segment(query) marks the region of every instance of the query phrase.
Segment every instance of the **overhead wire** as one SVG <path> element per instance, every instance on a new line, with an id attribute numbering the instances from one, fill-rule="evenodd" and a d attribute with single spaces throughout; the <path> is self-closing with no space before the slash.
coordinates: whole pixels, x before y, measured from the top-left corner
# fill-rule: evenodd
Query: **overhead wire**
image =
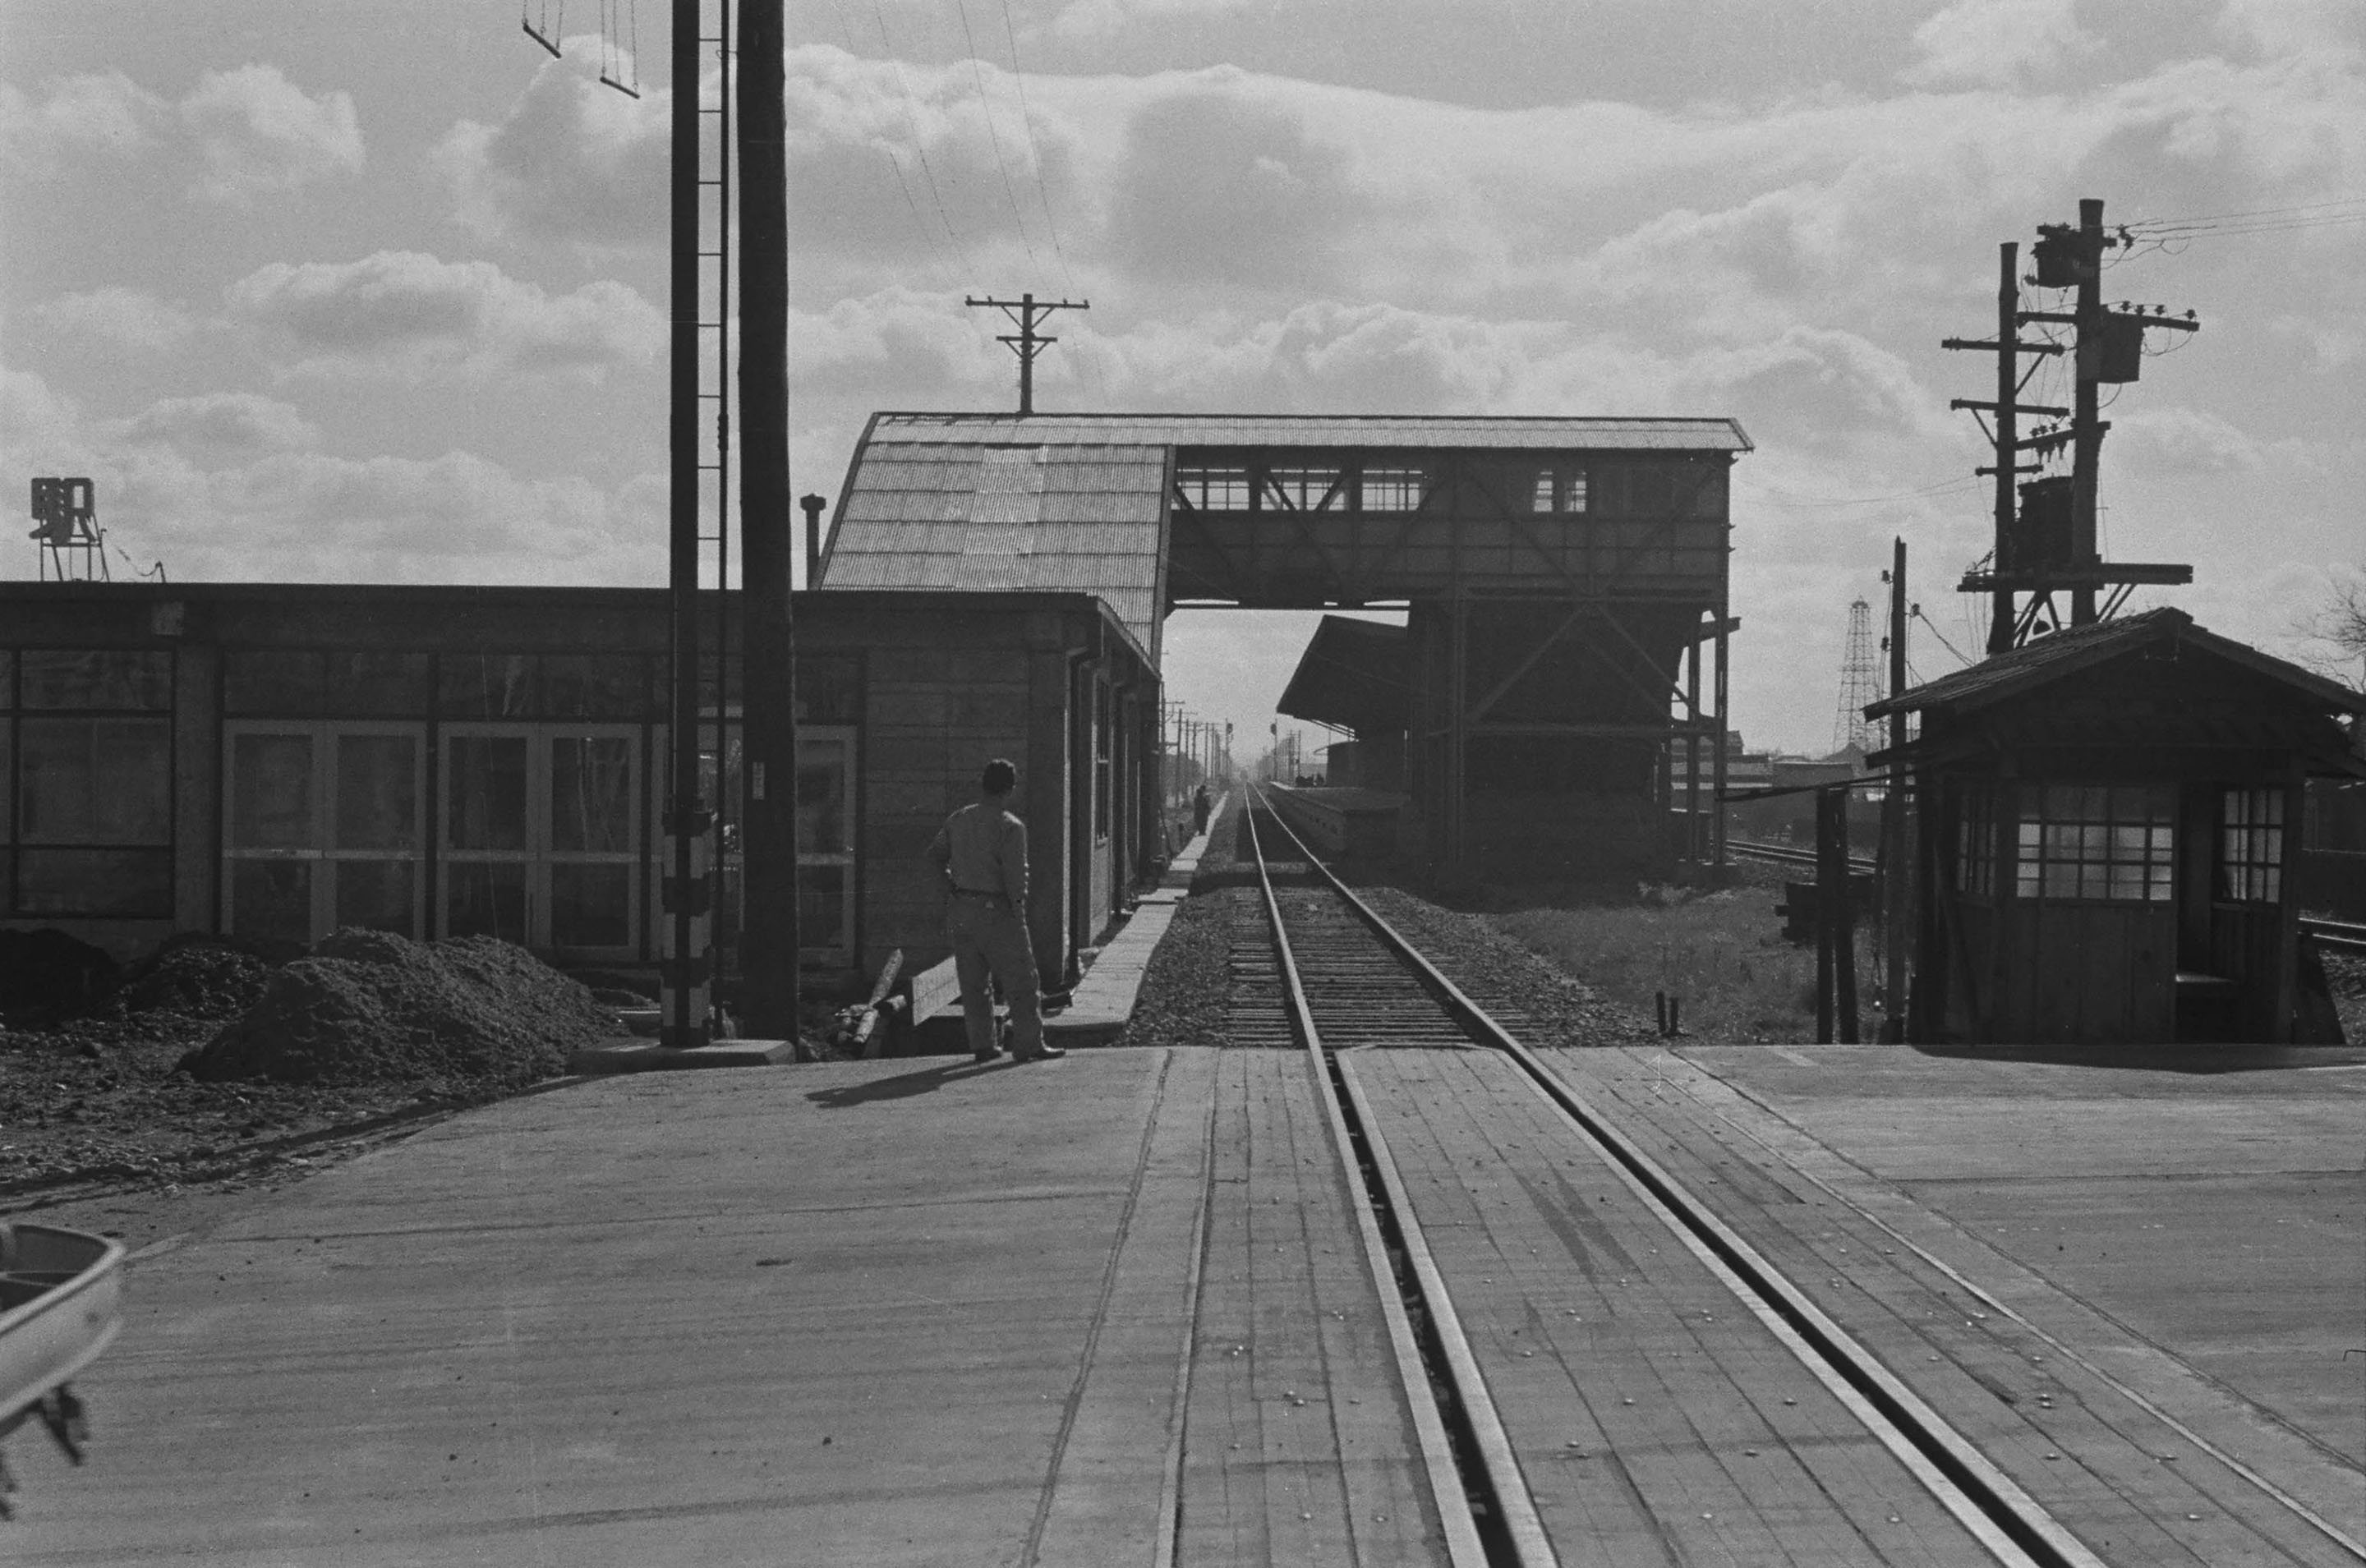
<path id="1" fill-rule="evenodd" d="M 1962 665 L 1968 665 L 1973 661 L 1965 656 L 1944 635 L 1935 623 L 1921 609 L 1918 603 L 1910 607 L 1910 615 L 1930 628 L 1933 635 Z"/>
<path id="2" fill-rule="evenodd" d="M 949 293 L 958 288 L 949 264 L 949 252 L 923 215 L 904 169 L 892 148 L 881 144 L 878 150 L 890 164 L 920 237 L 930 248 L 930 262 L 940 287 Z M 839 0 L 828 0 L 838 21 L 847 54 L 859 57 L 859 45 L 854 28 Z"/>
<path id="3" fill-rule="evenodd" d="M 1065 260 L 1065 250 L 1049 198 L 1044 161 L 1033 130 L 1031 108 L 1027 98 L 1024 69 L 1020 59 L 1018 42 L 1008 0 L 999 0 L 1011 63 L 1011 81 L 1019 102 L 1021 127 L 1027 138 L 1031 172 L 1057 264 L 1067 289 L 1081 295 L 1083 291 Z M 1095 358 L 1087 354 L 1070 355 L 1092 383 L 1098 400 L 1106 407 L 1109 400 L 1108 390 Z"/>
<path id="4" fill-rule="evenodd" d="M 997 172 L 1031 266 L 1040 266 L 1010 176 L 995 120 L 993 107 L 985 88 L 982 68 L 964 0 L 953 0 L 969 53 L 969 63 L 981 110 L 985 116 Z"/>
<path id="5" fill-rule="evenodd" d="M 1008 0 L 1000 0 L 1012 68 L 1011 79 L 1020 103 L 1021 126 L 1027 137 L 1032 174 L 1046 226 L 1066 287 L 1081 292 L 1066 263 L 1054 216 L 1049 201 L 1042 156 L 1033 132 L 1031 109 L 1027 101 L 1023 68 L 1020 62 L 1018 47 Z"/>
<path id="6" fill-rule="evenodd" d="M 905 121 L 944 230 L 963 272 L 975 276 L 975 269 L 953 225 L 928 156 L 918 127 L 909 86 L 889 38 L 881 0 L 872 0 L 883 46 L 901 93 Z"/>
<path id="7" fill-rule="evenodd" d="M 2105 258 L 2107 267 L 2154 252 L 2175 255 L 2196 240 L 2256 236 L 2366 223 L 2366 197 L 2351 197 L 2294 206 L 2189 217 L 2142 219 L 2115 227 L 2121 241 L 2120 254 Z"/>

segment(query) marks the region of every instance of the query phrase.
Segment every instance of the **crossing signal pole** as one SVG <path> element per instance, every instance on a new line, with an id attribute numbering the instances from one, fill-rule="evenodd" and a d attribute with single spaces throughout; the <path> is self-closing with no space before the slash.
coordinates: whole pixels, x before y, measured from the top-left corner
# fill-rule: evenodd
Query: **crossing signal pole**
<path id="1" fill-rule="evenodd" d="M 1020 360 L 1020 416 L 1032 415 L 1032 367 L 1037 355 L 1058 338 L 1036 332 L 1037 323 L 1052 312 L 1063 309 L 1089 310 L 1089 301 L 1039 301 L 1031 293 L 1024 293 L 1019 300 L 965 297 L 964 304 L 971 308 L 1000 308 L 1019 329 L 1017 333 L 997 334 L 997 340 L 1012 346 Z"/>
<path id="2" fill-rule="evenodd" d="M 2172 319 L 2162 307 L 2106 309 L 2101 297 L 2104 253 L 2126 241 L 2105 231 L 2101 199 L 2082 199 L 2078 225 L 2040 225 L 2032 282 L 2043 288 L 2075 288 L 2074 309 L 2068 312 L 2020 310 L 2015 244 L 2001 245 L 1998 330 L 1995 341 L 1944 339 L 1943 348 L 1993 351 L 1998 359 L 1996 400 L 1952 400 L 1951 408 L 1989 413 L 1996 464 L 1976 471 L 1995 477 L 1994 545 L 1989 571 L 1967 573 L 1959 589 L 1994 593 L 1988 653 L 2007 651 L 2028 636 L 2042 612 L 2053 613 L 2055 592 L 2068 591 L 2073 626 L 2112 615 L 2136 585 L 2190 583 L 2191 567 L 2167 563 L 2104 563 L 2096 525 L 2100 449 L 2109 423 L 2101 418 L 2101 385 L 2137 380 L 2146 330 L 2198 331 L 2192 313 Z M 2033 321 L 2073 327 L 2074 406 L 2068 409 L 2020 402 L 2018 394 L 2028 379 L 2019 355 L 2062 354 L 2063 344 L 2021 341 L 2017 329 Z M 2067 446 L 2072 453 L 2072 472 L 2022 481 Z M 2022 438 L 2017 419 L 2023 413 L 2067 421 Z M 2097 589 L 2111 590 L 2099 612 Z M 2035 453 L 2038 462 L 2022 463 L 2022 453 Z"/>

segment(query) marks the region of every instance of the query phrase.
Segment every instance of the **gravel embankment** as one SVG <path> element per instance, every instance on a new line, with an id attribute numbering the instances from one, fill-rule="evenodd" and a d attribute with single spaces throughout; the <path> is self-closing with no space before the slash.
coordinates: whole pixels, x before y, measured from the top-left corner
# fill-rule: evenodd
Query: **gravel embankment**
<path id="1" fill-rule="evenodd" d="M 1445 909 L 1395 886 L 1358 886 L 1358 894 L 1456 984 L 1470 998 L 1527 1045 L 1606 1046 L 1633 1044 L 1658 1037 L 1652 1022 L 1565 973 L 1495 927 L 1484 917 Z"/>

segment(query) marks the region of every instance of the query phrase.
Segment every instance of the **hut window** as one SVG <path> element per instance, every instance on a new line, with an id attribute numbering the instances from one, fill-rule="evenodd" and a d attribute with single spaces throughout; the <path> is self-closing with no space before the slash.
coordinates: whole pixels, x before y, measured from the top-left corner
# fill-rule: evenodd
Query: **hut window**
<path id="1" fill-rule="evenodd" d="M 2276 903 L 2282 901 L 2281 869 L 2282 862 L 2284 792 L 2279 787 L 2226 789 L 2223 794 L 2217 897 L 2232 901 Z"/>
<path id="2" fill-rule="evenodd" d="M 1419 467 L 1374 467 L 1364 469 L 1361 478 L 1361 503 L 1364 510 L 1371 512 L 1413 512 L 1420 507 L 1426 485 L 1427 472 Z"/>
<path id="3" fill-rule="evenodd" d="M 2173 889 L 2173 792 L 2159 786 L 2081 784 L 2027 785 L 2018 828 L 2017 897 L 2026 898 L 2169 902 Z"/>
<path id="4" fill-rule="evenodd" d="M 1337 493 L 1343 479 L 1343 469 L 1334 466 L 1312 467 L 1277 466 L 1268 470 L 1268 489 L 1286 510 L 1318 511 L 1329 506 Z"/>
<path id="5" fill-rule="evenodd" d="M 1535 470 L 1531 492 L 1531 511 L 1537 513 L 1583 514 L 1588 508 L 1588 474 L 1583 467 L 1541 468 Z"/>
<path id="6" fill-rule="evenodd" d="M 1246 468 L 1234 466 L 1186 465 L 1177 468 L 1175 485 L 1184 502 L 1196 511 L 1245 511 L 1249 503 L 1249 481 Z"/>

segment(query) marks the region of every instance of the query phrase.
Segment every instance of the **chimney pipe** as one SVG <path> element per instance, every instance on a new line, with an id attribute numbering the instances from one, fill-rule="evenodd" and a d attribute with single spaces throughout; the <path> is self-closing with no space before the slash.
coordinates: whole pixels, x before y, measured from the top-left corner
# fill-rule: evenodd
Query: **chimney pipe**
<path id="1" fill-rule="evenodd" d="M 806 515 L 806 586 L 808 590 L 817 587 L 821 565 L 823 542 L 821 519 L 828 503 L 825 497 L 817 493 L 809 493 L 800 498 L 800 503 Z"/>

